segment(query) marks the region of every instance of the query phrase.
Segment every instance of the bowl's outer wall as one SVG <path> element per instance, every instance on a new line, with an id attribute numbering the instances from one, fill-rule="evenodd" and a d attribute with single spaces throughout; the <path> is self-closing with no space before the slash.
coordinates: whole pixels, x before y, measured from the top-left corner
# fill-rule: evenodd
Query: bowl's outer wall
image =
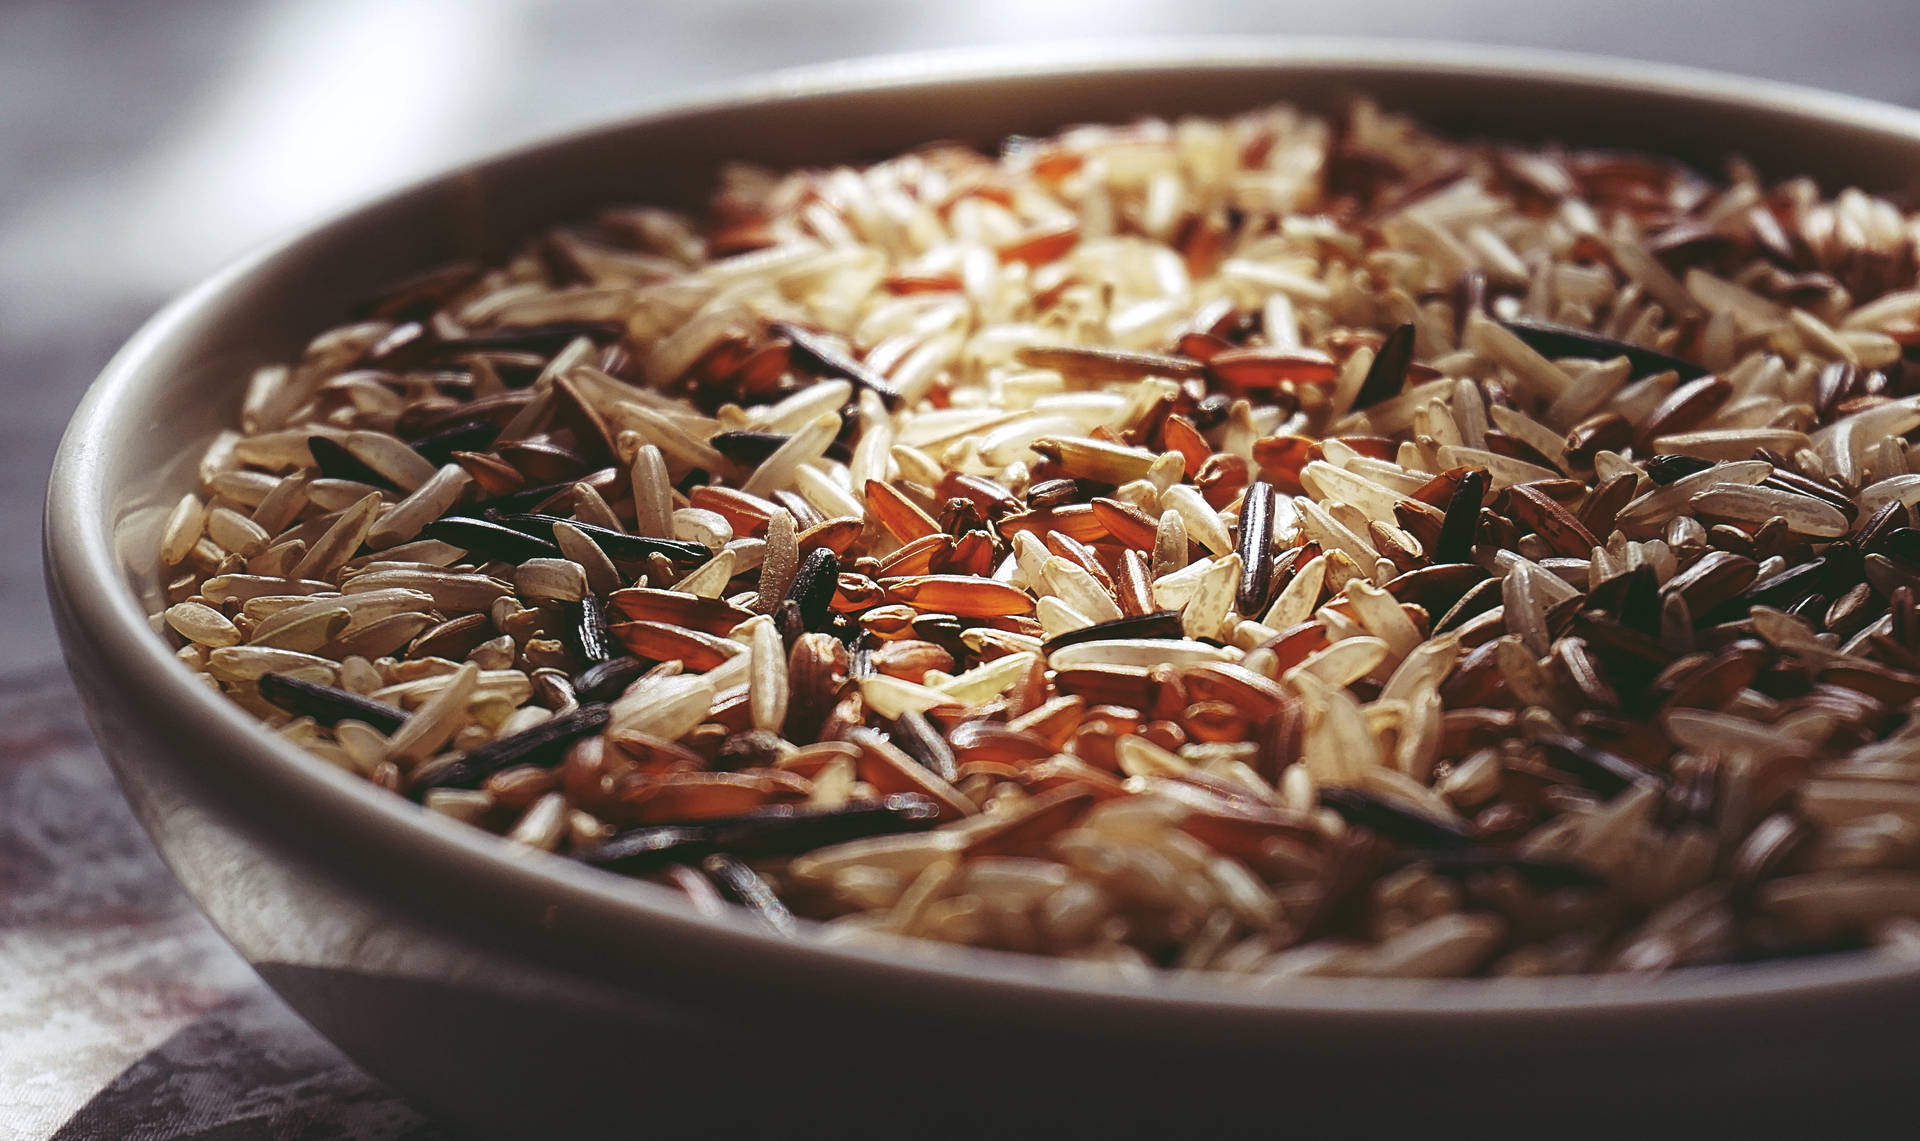
<path id="1" fill-rule="evenodd" d="M 779 166 L 877 158 L 934 138 L 978 142 L 1143 114 L 1222 114 L 1281 99 L 1323 110 L 1360 91 L 1454 133 L 1660 149 L 1710 168 L 1737 152 L 1769 170 L 1894 190 L 1920 185 L 1920 132 L 1894 114 L 1792 109 L 1787 99 L 1691 79 L 1638 87 L 1589 64 L 1453 54 L 1410 63 L 1404 49 L 1263 61 L 1221 59 L 900 82 L 868 76 L 836 91 L 793 82 L 779 93 L 581 134 L 452 175 L 351 214 L 210 283 L 136 339 L 84 404 L 56 467 L 49 517 L 49 584 L 70 662 L 107 755 L 171 865 L 221 929 L 292 1004 L 355 1057 L 432 1110 L 483 1136 L 529 1136 L 558 1120 L 813 1121 L 825 1134 L 909 1119 L 965 1122 L 952 1074 L 1009 1080 L 989 1120 L 1055 1119 L 1112 1134 L 1194 1123 L 1196 1087 L 1219 1124 L 1260 1120 L 1283 1104 L 1291 1116 L 1417 1117 L 1434 1108 L 1519 1119 L 1575 1098 L 1602 1114 L 1680 1113 L 1690 1091 L 1747 1088 L 1776 1124 L 1796 1090 L 1864 1096 L 1915 1054 L 1903 1029 L 1920 1010 L 1912 972 L 1826 963 L 1734 985 L 1588 982 L 1491 991 L 1318 987 L 1246 997 L 1178 979 L 1133 997 L 1094 984 L 1046 986 L 1054 968 L 973 957 L 862 956 L 768 943 L 738 920 L 700 921 L 662 904 L 661 892 L 566 873 L 557 883 L 544 857 L 502 863 L 497 843 L 394 803 L 317 762 L 289 757 L 234 708 L 204 698 L 142 628 L 117 576 L 146 590 L 153 517 L 191 484 L 191 454 L 234 418 L 244 377 L 256 364 L 288 358 L 383 282 L 458 256 L 503 254 L 516 238 L 614 201 L 698 207 L 720 162 L 744 159 Z M 851 1081 L 838 1120 L 799 1111 Z M 1505 1075 L 1492 1107 L 1472 1073 Z M 780 1080 L 751 1076 L 775 1056 Z M 1642 1099 L 1592 1098 L 1626 1086 Z"/>

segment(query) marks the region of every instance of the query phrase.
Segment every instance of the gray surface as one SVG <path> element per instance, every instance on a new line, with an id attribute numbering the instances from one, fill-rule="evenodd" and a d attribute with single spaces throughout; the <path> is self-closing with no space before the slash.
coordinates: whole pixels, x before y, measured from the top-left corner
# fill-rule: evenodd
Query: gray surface
<path id="1" fill-rule="evenodd" d="M 1431 36 L 1598 51 L 1766 75 L 1920 105 L 1920 74 L 1909 63 L 1920 7 L 1907 0 L 1799 5 L 1759 2 L 1684 5 L 1643 0 L 1596 4 L 1371 0 L 1253 5 L 1198 0 L 1044 5 L 1028 0 L 824 5 L 722 0 L 664 5 L 339 0 L 265 6 L 207 0 L 149 4 L 79 2 L 0 5 L 0 362 L 8 403 L 0 424 L 0 511 L 19 540 L 0 549 L 0 674 L 16 678 L 0 712 L 0 1137 L 427 1137 L 434 1133 L 357 1074 L 264 992 L 178 894 L 115 795 L 59 680 L 33 682 L 57 657 L 40 594 L 35 526 L 45 468 L 66 415 L 107 354 L 163 298 L 251 244 L 385 186 L 480 151 L 645 104 L 691 85 L 778 66 L 890 50 L 1124 34 L 1296 32 Z"/>

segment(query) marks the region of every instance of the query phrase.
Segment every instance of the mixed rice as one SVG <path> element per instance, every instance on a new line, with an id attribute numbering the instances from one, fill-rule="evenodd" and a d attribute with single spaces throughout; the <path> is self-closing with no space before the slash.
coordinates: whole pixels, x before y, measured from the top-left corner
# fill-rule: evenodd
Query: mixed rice
<path id="1" fill-rule="evenodd" d="M 1650 155 L 1451 142 L 1362 102 L 1330 119 L 1279 106 L 1224 120 L 1147 121 L 1009 141 L 997 157 L 943 144 L 860 169 L 724 172 L 705 219 L 627 208 L 541 237 L 504 265 L 455 264 L 396 287 L 288 364 L 262 367 L 164 528 L 165 630 L 185 663 L 292 742 L 393 792 L 527 846 L 678 886 L 701 909 L 741 903 L 781 932 L 816 917 L 831 938 L 909 936 L 1088 960 L 1128 972 L 1172 966 L 1272 978 L 1647 971 L 1841 948 L 1920 948 L 1920 456 L 1920 313 L 1914 216 L 1855 189 L 1827 199 L 1807 178 L 1770 185 L 1736 162 L 1719 182 Z"/>

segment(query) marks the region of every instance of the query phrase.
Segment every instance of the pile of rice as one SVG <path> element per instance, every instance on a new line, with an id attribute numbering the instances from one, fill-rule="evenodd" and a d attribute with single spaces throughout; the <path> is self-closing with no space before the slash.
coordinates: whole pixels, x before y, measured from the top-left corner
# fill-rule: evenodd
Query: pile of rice
<path id="1" fill-rule="evenodd" d="M 1635 972 L 1842 948 L 1920 946 L 1920 572 L 1916 219 L 1886 200 L 1730 167 L 1720 182 L 1652 155 L 1450 142 L 1363 102 L 1330 119 L 1279 106 L 1223 120 L 1150 121 L 1009 140 L 998 157 L 941 145 L 858 170 L 725 170 L 704 220 L 633 207 L 542 236 L 505 265 L 456 264 L 399 285 L 288 363 L 262 367 L 164 529 L 165 633 L 203 680 L 321 759 L 510 841 L 677 886 L 701 910 L 743 904 L 782 933 L 813 917 L 836 940 L 907 936 L 1073 958 L 1128 972 L 1175 966 L 1266 978 Z"/>

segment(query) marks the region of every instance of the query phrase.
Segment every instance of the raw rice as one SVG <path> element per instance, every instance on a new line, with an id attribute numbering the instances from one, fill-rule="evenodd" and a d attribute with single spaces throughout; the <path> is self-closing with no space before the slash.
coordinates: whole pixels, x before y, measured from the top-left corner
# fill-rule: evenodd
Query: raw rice
<path id="1" fill-rule="evenodd" d="M 459 268 L 395 287 L 290 363 L 264 365 L 163 526 L 156 554 L 169 604 L 154 622 L 191 668 L 295 743 L 431 810 L 532 848 L 675 886 L 703 913 L 732 900 L 787 937 L 814 918 L 836 939 L 916 937 L 1067 958 L 1131 976 L 1149 965 L 1265 978 L 1639 972 L 1823 950 L 1913 947 L 1920 905 L 1920 456 L 1920 223 L 1858 190 L 1827 198 L 1806 178 L 1769 186 L 1736 162 L 1722 182 L 1648 155 L 1451 142 L 1362 102 L 1329 120 L 1281 106 L 1229 118 L 1080 128 L 985 155 L 942 144 L 861 169 L 723 172 L 706 219 L 626 208 L 536 239 L 503 265 Z"/>

